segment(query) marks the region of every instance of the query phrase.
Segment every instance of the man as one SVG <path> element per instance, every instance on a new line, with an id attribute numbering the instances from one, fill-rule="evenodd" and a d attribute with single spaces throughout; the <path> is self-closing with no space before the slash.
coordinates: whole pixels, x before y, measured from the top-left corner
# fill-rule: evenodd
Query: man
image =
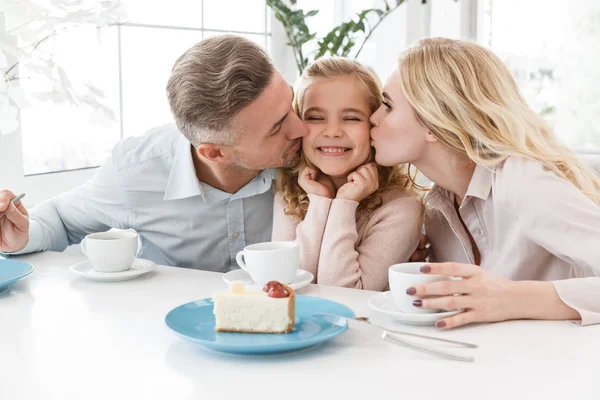
<path id="1" fill-rule="evenodd" d="M 293 91 L 273 65 L 267 53 L 253 42 L 237 36 L 219 36 L 204 40 L 192 47 L 175 62 L 167 87 L 168 98 L 176 123 L 154 129 L 142 137 L 126 139 L 115 146 L 110 157 L 91 180 L 69 192 L 40 204 L 28 214 L 22 204 L 12 205 L 13 192 L 0 191 L 0 252 L 20 254 L 48 250 L 61 251 L 71 244 L 79 243 L 87 234 L 115 228 L 133 228 L 139 233 L 142 245 L 140 256 L 161 264 L 223 272 L 229 271 L 235 263 L 235 255 L 248 244 L 270 240 L 272 219 L 274 168 L 293 165 L 298 157 L 302 137 L 307 134 L 307 128 L 292 110 Z"/>

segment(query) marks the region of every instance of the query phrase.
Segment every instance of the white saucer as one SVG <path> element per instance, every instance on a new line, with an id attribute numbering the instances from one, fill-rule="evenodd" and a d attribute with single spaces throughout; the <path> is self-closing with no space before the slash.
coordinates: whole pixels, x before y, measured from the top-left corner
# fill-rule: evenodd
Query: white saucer
<path id="1" fill-rule="evenodd" d="M 133 263 L 130 269 L 122 272 L 99 272 L 93 269 L 89 260 L 84 261 L 76 264 L 71 267 L 71 270 L 78 275 L 91 280 L 97 281 L 112 282 L 130 280 L 135 278 L 156 268 L 156 264 L 149 260 L 136 258 Z"/>
<path id="2" fill-rule="evenodd" d="M 259 285 L 255 283 L 247 272 L 241 269 L 237 269 L 226 273 L 223 275 L 223 279 L 226 283 L 230 283 L 237 280 L 242 281 L 242 283 L 246 285 L 247 288 L 255 290 L 262 290 L 263 285 Z M 288 285 L 294 290 L 298 290 L 306 286 L 311 283 L 314 278 L 313 274 L 307 271 L 298 269 L 296 276 L 293 282 Z"/>
<path id="3" fill-rule="evenodd" d="M 368 301 L 369 306 L 376 311 L 397 322 L 410 325 L 435 325 L 435 322 L 441 319 L 463 312 L 464 310 L 460 309 L 435 313 L 404 313 L 398 309 L 392 299 L 391 292 L 387 291 L 372 296 Z"/>

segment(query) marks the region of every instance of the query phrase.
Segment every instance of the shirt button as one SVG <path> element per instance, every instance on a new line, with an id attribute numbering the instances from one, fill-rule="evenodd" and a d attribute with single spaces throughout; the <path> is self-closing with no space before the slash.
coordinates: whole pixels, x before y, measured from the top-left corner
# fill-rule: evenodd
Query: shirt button
<path id="1" fill-rule="evenodd" d="M 481 229 L 476 229 L 475 232 L 475 234 L 479 236 L 480 235 L 483 233 Z"/>
<path id="2" fill-rule="evenodd" d="M 236 239 L 238 238 L 240 234 L 238 232 L 234 232 L 232 235 L 233 238 Z"/>

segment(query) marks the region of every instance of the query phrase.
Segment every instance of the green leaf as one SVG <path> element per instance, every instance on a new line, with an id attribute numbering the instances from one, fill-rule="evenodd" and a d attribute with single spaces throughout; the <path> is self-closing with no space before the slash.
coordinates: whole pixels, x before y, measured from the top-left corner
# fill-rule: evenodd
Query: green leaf
<path id="1" fill-rule="evenodd" d="M 540 116 L 546 116 L 554 114 L 556 110 L 556 107 L 552 106 L 545 106 L 540 112 Z"/>
<path id="2" fill-rule="evenodd" d="M 350 40 L 343 48 L 342 52 L 341 53 L 342 56 L 347 57 L 350 52 L 356 43 L 354 41 Z"/>
<path id="3" fill-rule="evenodd" d="M 353 31 L 356 32 L 360 31 L 365 32 L 365 28 L 366 29 L 363 21 L 360 21 L 360 22 L 356 24 Z"/>

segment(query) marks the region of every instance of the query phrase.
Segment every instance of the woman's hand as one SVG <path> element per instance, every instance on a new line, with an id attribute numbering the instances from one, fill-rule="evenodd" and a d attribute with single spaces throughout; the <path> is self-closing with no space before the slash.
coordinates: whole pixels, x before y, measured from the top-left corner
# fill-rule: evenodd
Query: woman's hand
<path id="1" fill-rule="evenodd" d="M 335 192 L 335 187 L 331 179 L 327 176 L 323 174 L 318 174 L 316 169 L 310 167 L 306 167 L 299 173 L 298 182 L 301 187 L 307 194 L 311 194 L 332 199 Z"/>
<path id="2" fill-rule="evenodd" d="M 462 277 L 462 280 L 450 280 L 418 285 L 407 289 L 407 294 L 417 296 L 439 295 L 443 297 L 423 299 L 416 299 L 413 305 L 424 308 L 447 309 L 465 309 L 465 312 L 437 321 L 435 326 L 446 329 L 452 328 L 474 322 L 489 322 L 528 318 L 533 319 L 579 319 L 579 314 L 560 300 L 551 282 L 521 281 L 512 281 L 502 277 L 496 276 L 475 265 L 452 263 L 431 263 L 421 267 L 421 273 L 443 275 L 455 277 Z"/>
<path id="3" fill-rule="evenodd" d="M 353 200 L 359 202 L 374 193 L 379 187 L 379 182 L 378 171 L 375 163 L 370 163 L 360 167 L 354 172 L 353 172 L 347 176 L 348 182 L 339 188 L 336 197 L 338 199 Z"/>

